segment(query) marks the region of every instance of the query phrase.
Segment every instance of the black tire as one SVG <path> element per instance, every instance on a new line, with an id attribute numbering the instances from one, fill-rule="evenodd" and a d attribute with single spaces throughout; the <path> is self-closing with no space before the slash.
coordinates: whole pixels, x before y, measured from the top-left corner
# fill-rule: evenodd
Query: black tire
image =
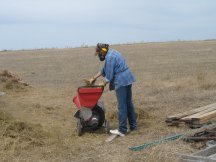
<path id="1" fill-rule="evenodd" d="M 96 130 L 100 128 L 100 126 L 101 128 L 105 120 L 105 114 L 102 108 L 97 105 L 92 109 L 93 116 L 94 115 L 98 116 L 98 125 L 95 127 L 91 129 Z"/>
<path id="2" fill-rule="evenodd" d="M 82 127 L 81 120 L 79 119 L 77 119 L 77 128 L 76 126 L 77 135 L 80 136 L 82 135 Z"/>

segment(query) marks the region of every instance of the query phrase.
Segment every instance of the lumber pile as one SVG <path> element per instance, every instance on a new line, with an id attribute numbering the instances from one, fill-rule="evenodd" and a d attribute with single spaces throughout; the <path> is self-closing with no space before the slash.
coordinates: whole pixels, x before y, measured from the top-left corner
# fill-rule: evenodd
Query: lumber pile
<path id="1" fill-rule="evenodd" d="M 181 124 L 185 124 L 191 128 L 198 128 L 205 124 L 206 124 L 211 121 L 216 120 L 216 103 L 214 103 L 206 106 L 191 110 L 185 112 L 170 116 L 167 117 L 165 121 L 166 121 L 167 125 L 172 126 L 178 126 Z"/>
<path id="2" fill-rule="evenodd" d="M 214 144 L 210 146 L 205 149 L 199 151 L 191 154 L 190 155 L 182 154 L 178 154 L 181 156 L 181 160 L 179 161 L 186 162 L 215 162 L 216 160 L 216 145 Z"/>
<path id="3" fill-rule="evenodd" d="M 191 142 L 208 141 L 211 140 L 216 140 L 216 126 L 215 124 L 214 128 L 205 129 L 205 130 L 194 133 L 196 134 L 185 136 L 183 139 L 184 141 Z"/>

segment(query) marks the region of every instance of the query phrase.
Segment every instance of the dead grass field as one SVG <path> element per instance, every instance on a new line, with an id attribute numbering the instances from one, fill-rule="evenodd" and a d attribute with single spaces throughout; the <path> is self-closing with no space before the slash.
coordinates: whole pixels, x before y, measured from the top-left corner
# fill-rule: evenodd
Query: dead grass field
<path id="1" fill-rule="evenodd" d="M 75 130 L 76 122 L 73 116 L 77 108 L 72 104 L 72 99 L 76 94 L 77 87 L 83 85 L 82 79 L 90 77 L 98 71 L 102 65 L 94 55 L 94 47 L 85 48 L 65 49 L 35 50 L 0 52 L 0 70 L 6 70 L 18 75 L 25 82 L 29 83 L 30 86 L 24 86 L 1 77 L 0 84 L 0 91 L 6 92 L 6 95 L 0 97 L 0 161 L 10 162 L 11 161 L 44 161 L 57 162 L 61 161 L 86 162 L 97 162 L 106 161 L 117 162 L 156 161 L 178 161 L 177 153 L 191 153 L 204 146 L 201 144 L 190 144 L 179 140 L 155 146 L 151 148 L 136 152 L 131 151 L 127 148 L 161 138 L 170 134 L 183 132 L 188 130 L 187 126 L 178 128 L 166 126 L 164 121 L 167 116 L 216 102 L 216 41 L 196 41 L 192 42 L 177 42 L 118 45 L 112 47 L 120 51 L 126 59 L 137 80 L 133 87 L 133 94 L 134 102 L 138 116 L 139 131 L 129 134 L 124 138 L 118 138 L 112 143 L 106 143 L 105 139 L 109 136 L 100 130 L 94 133 L 86 133 L 80 137 L 76 136 Z M 117 128 L 117 112 L 115 92 L 105 92 L 102 98 L 105 102 L 105 106 L 107 110 L 107 117 L 111 123 L 111 128 Z"/>

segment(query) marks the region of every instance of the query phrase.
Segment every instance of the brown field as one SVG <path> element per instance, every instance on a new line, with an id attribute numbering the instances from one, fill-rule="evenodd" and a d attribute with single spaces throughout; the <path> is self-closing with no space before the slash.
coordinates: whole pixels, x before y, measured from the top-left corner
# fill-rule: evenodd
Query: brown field
<path id="1" fill-rule="evenodd" d="M 2 77 L 0 79 L 0 91 L 6 92 L 6 95 L 0 97 L 0 161 L 25 161 L 42 161 L 57 162 L 61 161 L 86 162 L 100 162 L 105 161 L 118 162 L 151 161 L 178 161 L 177 153 L 192 153 L 204 145 L 187 143 L 179 140 L 158 145 L 141 151 L 134 152 L 127 149 L 130 147 L 152 141 L 174 133 L 180 133 L 190 129 L 186 127 L 167 127 L 164 121 L 167 116 L 216 102 L 216 41 L 196 41 L 194 42 L 179 42 L 153 43 L 118 45 L 112 47 L 120 51 L 126 59 L 128 64 L 135 75 L 137 80 L 133 87 L 133 93 L 134 103 L 138 117 L 139 131 L 129 134 L 124 138 L 118 138 L 112 143 L 105 142 L 108 136 L 101 130 L 92 133 L 86 132 L 80 138 L 75 133 L 76 121 L 73 115 L 77 109 L 72 103 L 72 99 L 76 94 L 77 87 L 83 85 L 82 79 L 91 77 L 103 66 L 94 55 L 94 47 L 85 48 L 38 50 L 14 51 L 8 51 L 0 52 L 0 70 L 7 70 L 19 76 L 23 81 L 28 83 L 31 86 L 24 86 L 13 80 Z M 107 111 L 106 116 L 110 122 L 111 128 L 117 128 L 117 112 L 115 92 L 105 92 L 102 97 Z"/>

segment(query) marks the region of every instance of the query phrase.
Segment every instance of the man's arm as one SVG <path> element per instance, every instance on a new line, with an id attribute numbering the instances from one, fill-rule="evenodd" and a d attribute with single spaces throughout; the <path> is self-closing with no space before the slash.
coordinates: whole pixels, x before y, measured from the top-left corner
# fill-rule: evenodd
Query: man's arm
<path id="1" fill-rule="evenodd" d="M 95 76 L 92 77 L 94 78 L 92 78 L 94 81 L 102 75 L 100 70 Z"/>
<path id="2" fill-rule="evenodd" d="M 89 79 L 84 79 L 84 81 L 85 81 L 87 85 L 93 85 L 97 78 L 101 76 L 102 74 L 100 70 L 96 75 Z"/>

